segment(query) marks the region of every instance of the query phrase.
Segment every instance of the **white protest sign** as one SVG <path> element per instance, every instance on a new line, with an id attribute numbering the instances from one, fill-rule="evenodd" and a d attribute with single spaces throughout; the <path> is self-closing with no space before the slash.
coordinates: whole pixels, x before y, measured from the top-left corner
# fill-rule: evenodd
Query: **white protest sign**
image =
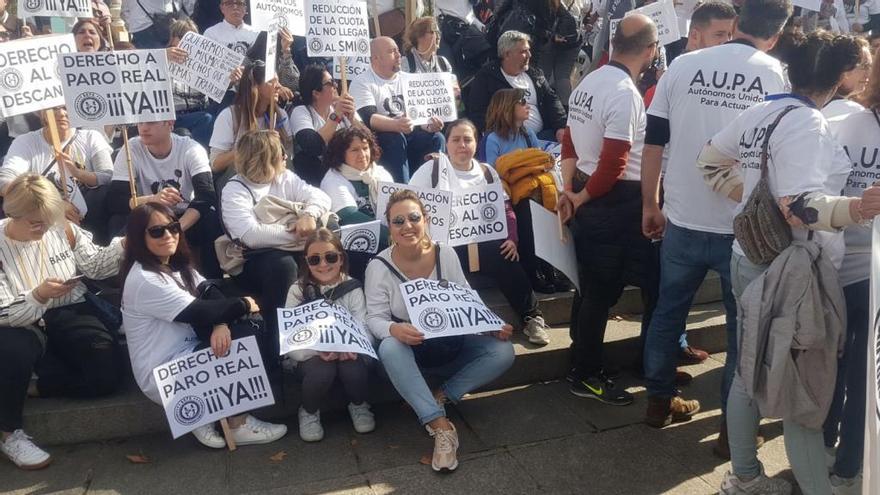
<path id="1" fill-rule="evenodd" d="M 380 220 L 376 220 L 369 222 L 340 226 L 340 232 L 339 236 L 344 249 L 350 252 L 361 252 L 374 254 L 378 252 L 380 233 Z"/>
<path id="2" fill-rule="evenodd" d="M 306 349 L 325 352 L 352 352 L 366 355 L 378 359 L 364 324 L 356 320 L 352 314 L 343 306 L 331 303 L 321 299 L 292 308 L 277 308 L 279 327 L 280 351 L 282 355 L 292 351 Z"/>
<path id="3" fill-rule="evenodd" d="M 77 51 L 73 34 L 21 39 L 0 44 L 0 117 L 8 117 L 64 105 L 65 101 L 58 67 L 59 55 Z"/>
<path id="4" fill-rule="evenodd" d="M 173 101 L 171 80 L 169 76 L 165 50 L 130 50 L 109 52 L 65 54 L 61 56 L 61 70 L 64 93 L 71 125 L 75 127 L 92 127 L 96 125 L 109 125 L 172 120 L 176 119 Z"/>
<path id="5" fill-rule="evenodd" d="M 171 77 L 203 93 L 216 102 L 221 102 L 230 84 L 230 76 L 234 70 L 243 64 L 244 56 L 215 41 L 193 32 L 187 32 L 177 46 L 186 51 L 188 55 L 185 63 L 179 64 L 169 60 L 168 69 Z"/>
<path id="6" fill-rule="evenodd" d="M 863 469 L 863 482 L 862 493 L 868 495 L 880 493 L 880 327 L 880 270 L 880 219 L 875 218 L 872 230 L 872 247 L 870 287 L 870 323 L 868 339 L 866 390 L 866 406 Z"/>
<path id="7" fill-rule="evenodd" d="M 457 110 L 454 92 L 454 76 L 449 73 L 401 73 L 401 82 L 403 89 L 404 103 L 407 113 L 413 125 L 423 125 L 429 123 L 431 117 L 436 117 L 445 122 L 450 122 L 457 119 Z"/>
<path id="8" fill-rule="evenodd" d="M 364 57 L 348 57 L 345 63 L 346 69 L 346 73 L 348 80 L 352 80 L 357 76 L 365 72 L 370 68 L 371 64 L 369 55 Z M 340 58 L 333 58 L 333 70 L 332 75 L 333 79 L 341 80 L 342 78 Z"/>
<path id="9" fill-rule="evenodd" d="M 446 243 L 449 236 L 449 222 L 451 213 L 452 193 L 448 191 L 402 184 L 383 182 L 379 182 L 379 195 L 377 201 L 377 215 L 381 216 L 382 225 L 387 225 L 384 214 L 390 195 L 398 190 L 409 189 L 417 195 L 424 205 L 428 215 L 430 224 L 429 229 L 432 240 L 442 243 Z"/>
<path id="10" fill-rule="evenodd" d="M 292 35 L 301 36 L 306 35 L 303 0 L 252 0 L 250 12 L 251 16 L 251 26 L 258 30 L 268 30 L 274 27 L 287 29 Z"/>
<path id="11" fill-rule="evenodd" d="M 421 278 L 401 283 L 400 288 L 412 325 L 425 335 L 425 339 L 495 331 L 500 331 L 505 322 L 485 305 L 475 290 L 450 282 Z"/>
<path id="12" fill-rule="evenodd" d="M 276 65 L 278 34 L 278 30 L 274 28 L 267 32 L 267 39 L 265 57 L 265 73 L 263 81 L 264 82 L 270 81 L 276 77 Z"/>
<path id="13" fill-rule="evenodd" d="M 508 234 L 503 191 L 499 180 L 480 188 L 471 188 L 453 193 L 453 201 L 449 225 L 449 245 L 453 247 L 486 241 L 506 239 Z"/>
<path id="14" fill-rule="evenodd" d="M 21 19 L 25 17 L 44 16 L 49 17 L 53 16 L 60 17 L 81 17 L 90 18 L 94 17 L 92 10 L 92 4 L 90 0 L 18 0 L 18 15 Z"/>
<path id="15" fill-rule="evenodd" d="M 568 228 L 563 226 L 563 231 L 567 240 L 564 244 L 560 239 L 558 218 L 556 214 L 533 201 L 529 200 L 533 226 L 536 256 L 542 259 L 560 271 L 580 290 L 574 240 Z"/>
<path id="16" fill-rule="evenodd" d="M 305 10 L 308 28 L 306 33 L 307 53 L 309 57 L 370 56 L 370 40 L 368 22 L 367 3 L 361 0 L 305 0 Z"/>
<path id="17" fill-rule="evenodd" d="M 201 426 L 221 419 L 276 403 L 263 365 L 255 337 L 250 336 L 232 341 L 229 353 L 223 357 L 216 357 L 210 348 L 192 353 L 172 360 L 155 368 L 153 374 L 171 430 L 173 437 L 177 438 Z"/>
<path id="18" fill-rule="evenodd" d="M 660 0 L 660 1 L 629 11 L 624 17 L 631 15 L 634 13 L 640 13 L 652 19 L 657 28 L 659 41 L 661 46 L 677 41 L 681 38 L 678 22 L 678 18 L 674 9 L 673 0 Z M 617 29 L 620 19 L 610 21 L 609 40 L 613 39 Z M 612 43 L 609 42 L 609 55 L 612 51 Z"/>
<path id="19" fill-rule="evenodd" d="M 820 12 L 822 0 L 792 0 L 792 5 L 795 6 L 801 7 L 808 10 L 816 12 Z M 861 2 L 864 4 L 865 2 Z"/>

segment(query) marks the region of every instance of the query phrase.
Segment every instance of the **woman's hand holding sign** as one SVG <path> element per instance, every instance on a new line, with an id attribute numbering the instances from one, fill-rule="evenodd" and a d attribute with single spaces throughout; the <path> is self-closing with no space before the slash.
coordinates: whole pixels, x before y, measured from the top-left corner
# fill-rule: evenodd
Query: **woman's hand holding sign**
<path id="1" fill-rule="evenodd" d="M 188 54 L 185 50 L 177 47 L 170 47 L 166 49 L 166 54 L 168 61 L 178 64 L 182 64 L 186 62 Z"/>
<path id="2" fill-rule="evenodd" d="M 508 324 L 504 324 L 500 330 L 496 332 L 493 332 L 493 334 L 496 338 L 500 340 L 505 341 L 509 340 L 512 335 L 513 331 L 512 325 Z"/>
<path id="3" fill-rule="evenodd" d="M 391 335 L 401 342 L 408 345 L 412 346 L 421 344 L 424 340 L 424 335 L 411 324 L 407 323 L 393 323 L 389 329 Z"/>

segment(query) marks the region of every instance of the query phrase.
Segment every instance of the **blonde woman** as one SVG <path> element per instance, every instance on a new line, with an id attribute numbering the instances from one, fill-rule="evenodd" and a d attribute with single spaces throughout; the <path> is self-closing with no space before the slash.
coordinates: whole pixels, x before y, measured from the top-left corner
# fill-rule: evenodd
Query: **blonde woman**
<path id="1" fill-rule="evenodd" d="M 437 54 L 441 37 L 440 31 L 435 17 L 423 17 L 414 20 L 407 30 L 404 40 L 401 62 L 401 68 L 402 72 L 419 73 L 452 72 L 452 66 L 446 58 Z"/>
<path id="2" fill-rule="evenodd" d="M 0 331 L 4 339 L 0 349 L 0 451 L 21 469 L 39 469 L 51 463 L 50 455 L 35 445 L 22 429 L 22 412 L 26 396 L 63 396 L 87 398 L 111 394 L 118 386 L 117 347 L 109 331 L 96 316 L 92 306 L 83 300 L 86 288 L 79 278 L 103 279 L 118 273 L 123 250 L 121 238 L 114 239 L 108 247 L 100 248 L 93 243 L 90 234 L 76 225 L 64 221 L 64 203 L 53 183 L 39 175 L 26 173 L 11 182 L 6 191 L 3 208 L 8 218 L 0 220 Z M 37 362 L 45 354 L 52 357 L 53 366 L 41 366 L 35 386 L 29 384 Z"/>

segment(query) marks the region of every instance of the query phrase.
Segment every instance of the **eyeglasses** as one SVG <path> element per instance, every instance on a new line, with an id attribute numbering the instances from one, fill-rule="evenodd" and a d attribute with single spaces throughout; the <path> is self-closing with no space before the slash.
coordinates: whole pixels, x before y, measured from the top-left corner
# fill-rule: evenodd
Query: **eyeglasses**
<path id="1" fill-rule="evenodd" d="M 421 222 L 423 216 L 418 212 L 410 212 L 407 216 L 399 215 L 390 220 L 391 224 L 397 227 L 401 227 L 405 224 L 407 220 L 411 223 L 415 224 Z"/>
<path id="2" fill-rule="evenodd" d="M 173 235 L 179 235 L 181 232 L 181 226 L 179 222 L 175 221 L 165 225 L 154 226 L 147 229 L 149 236 L 155 239 L 160 239 L 164 236 L 166 231 Z"/>
<path id="3" fill-rule="evenodd" d="M 319 254 L 308 256 L 306 260 L 309 266 L 319 266 L 323 258 L 328 265 L 332 265 L 336 263 L 340 260 L 340 253 L 333 251 L 335 252 L 326 252 L 323 256 Z"/>
<path id="4" fill-rule="evenodd" d="M 235 1 L 226 1 L 222 3 L 222 5 L 230 7 L 239 7 L 244 8 L 248 6 L 247 2 Z"/>
<path id="5" fill-rule="evenodd" d="M 322 87 L 331 87 L 335 88 L 337 87 L 337 83 L 335 81 L 331 80 L 330 81 L 326 81 L 322 83 Z"/>
<path id="6" fill-rule="evenodd" d="M 528 105 L 528 102 L 526 98 L 524 97 L 517 102 L 517 103 L 524 106 Z"/>

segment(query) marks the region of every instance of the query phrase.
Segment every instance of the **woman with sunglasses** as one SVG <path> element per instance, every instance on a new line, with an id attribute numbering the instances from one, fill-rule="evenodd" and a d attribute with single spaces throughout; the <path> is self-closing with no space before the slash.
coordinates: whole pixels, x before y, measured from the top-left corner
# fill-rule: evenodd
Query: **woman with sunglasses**
<path id="1" fill-rule="evenodd" d="M 302 403 L 298 412 L 300 438 L 307 442 L 321 441 L 324 435 L 319 409 L 337 376 L 342 384 L 349 402 L 347 408 L 356 433 L 369 433 L 375 429 L 375 419 L 366 400 L 369 385 L 368 374 L 372 358 L 356 353 L 334 352 L 322 352 L 310 350 L 291 351 L 287 356 L 298 368 L 302 377 Z M 362 284 L 348 275 L 348 259 L 339 238 L 327 228 L 320 228 L 306 241 L 304 261 L 301 266 L 301 275 L 298 281 L 291 286 L 285 306 L 289 308 L 324 298 L 347 309 L 357 321 L 363 324 L 366 318 L 366 304 Z"/>
<path id="2" fill-rule="evenodd" d="M 105 279 L 119 272 L 123 249 L 122 238 L 115 239 L 104 249 L 92 243 L 91 235 L 76 225 L 64 221 L 64 203 L 54 184 L 38 174 L 25 174 L 12 181 L 5 192 L 3 209 L 8 218 L 0 220 L 0 330 L 4 342 L 0 346 L 0 451 L 21 469 L 39 469 L 49 464 L 51 456 L 32 443 L 22 429 L 22 415 L 25 398 L 62 396 L 84 398 L 108 395 L 117 389 L 119 373 L 118 349 L 112 335 L 99 319 L 95 307 L 85 300 L 86 287 L 79 279 L 83 276 L 93 279 Z M 40 378 L 34 383 L 30 379 L 35 370 Z"/>
<path id="3" fill-rule="evenodd" d="M 313 64 L 306 67 L 300 78 L 300 85 L 302 104 L 295 107 L 291 113 L 291 126 L 294 134 L 297 151 L 293 160 L 294 171 L 307 182 L 315 186 L 319 185 L 327 169 L 323 165 L 321 159 L 329 142 L 338 130 L 350 127 L 355 120 L 359 118 L 354 110 L 354 99 L 347 93 L 340 95 L 337 91 L 337 84 L 322 65 Z"/>
<path id="4" fill-rule="evenodd" d="M 524 125 L 530 114 L 530 109 L 523 88 L 498 90 L 491 98 L 486 117 L 486 137 L 485 148 L 486 162 L 494 167 L 496 160 L 504 154 L 520 149 L 538 147 L 538 139 L 536 134 Z"/>
<path id="5" fill-rule="evenodd" d="M 424 205 L 411 190 L 402 190 L 391 194 L 385 213 L 393 246 L 380 252 L 367 268 L 365 287 L 367 298 L 367 326 L 379 343 L 378 355 L 394 387 L 415 412 L 420 422 L 434 439 L 432 467 L 435 471 L 450 471 L 457 468 L 458 435 L 454 426 L 447 418 L 444 406 L 445 402 L 458 402 L 467 393 L 496 379 L 513 364 L 514 350 L 508 341 L 513 329 L 507 324 L 491 335 L 475 334 L 426 340 L 424 335 L 411 325 L 400 288 L 402 281 L 423 278 L 434 279 L 468 286 L 456 253 L 452 248 L 432 242 L 428 234 L 428 219 Z M 432 391 L 424 380 L 423 371 L 448 378 L 440 387 Z"/>
<path id="6" fill-rule="evenodd" d="M 122 311 L 129 355 L 134 376 L 143 393 L 155 403 L 161 404 L 159 391 L 153 377 L 153 368 L 175 358 L 209 347 L 216 356 L 226 356 L 233 340 L 249 336 L 238 325 L 234 331 L 227 324 L 245 315 L 258 312 L 260 308 L 251 297 L 242 297 L 201 299 L 197 296 L 205 289 L 201 285 L 205 280 L 192 264 L 189 248 L 179 222 L 171 209 L 157 202 L 151 202 L 133 209 L 127 227 L 122 304 Z M 237 445 L 261 444 L 274 441 L 286 435 L 287 427 L 263 422 L 248 414 L 228 418 L 233 437 Z M 201 444 L 211 448 L 226 447 L 225 439 L 210 424 L 194 429 L 193 434 Z"/>

